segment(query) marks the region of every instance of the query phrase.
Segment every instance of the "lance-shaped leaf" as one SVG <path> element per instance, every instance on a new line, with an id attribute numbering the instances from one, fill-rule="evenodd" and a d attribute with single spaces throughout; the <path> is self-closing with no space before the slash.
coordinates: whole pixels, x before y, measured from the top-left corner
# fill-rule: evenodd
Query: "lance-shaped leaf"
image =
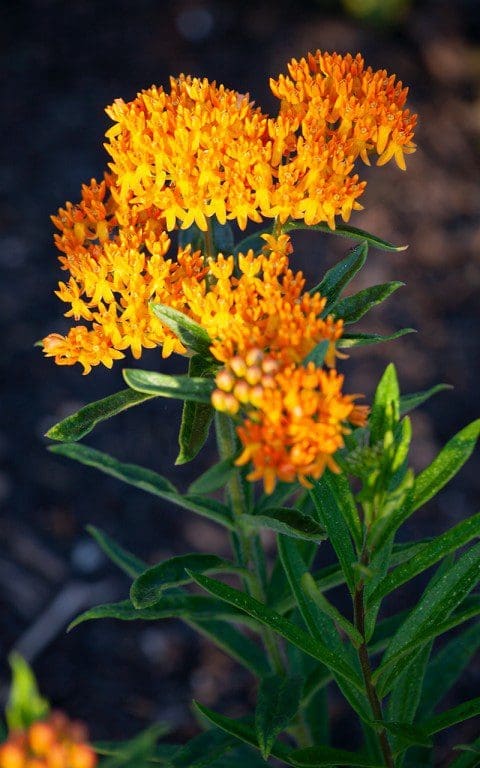
<path id="1" fill-rule="evenodd" d="M 234 626 L 224 621 L 218 621 L 210 619 L 191 618 L 184 619 L 185 623 L 208 638 L 232 658 L 258 677 L 263 677 L 271 673 L 271 669 L 264 652 L 260 646 Z"/>
<path id="2" fill-rule="evenodd" d="M 320 368 L 323 364 L 330 345 L 330 343 L 327 339 L 318 343 L 304 359 L 302 364 L 305 366 L 312 362 L 314 363 L 315 367 Z"/>
<path id="3" fill-rule="evenodd" d="M 197 702 L 193 702 L 195 707 L 201 715 L 218 728 L 251 746 L 259 749 L 258 739 L 254 727 L 248 722 L 231 719 L 213 711 Z M 280 742 L 276 742 L 271 748 L 270 753 L 275 757 L 288 765 L 296 765 L 289 760 L 290 749 Z"/>
<path id="4" fill-rule="evenodd" d="M 171 768 L 171 756 L 179 749 L 179 745 L 168 743 L 170 744 L 157 744 L 152 751 L 152 756 L 143 764 L 149 768 L 154 768 L 154 766 L 166 766 L 166 768 Z M 127 745 L 123 742 L 117 742 L 95 741 L 92 745 L 97 755 L 111 757 L 120 756 L 123 748 Z M 142 768 L 142 765 L 136 765 L 135 768 Z M 169 732 L 167 728 L 165 732 Z M 102 768 L 104 764 L 102 761 Z"/>
<path id="5" fill-rule="evenodd" d="M 199 452 L 203 446 L 208 436 L 214 412 L 210 403 L 202 403 L 186 400 L 183 405 L 182 416 L 178 439 L 180 451 L 174 464 L 180 465 L 191 461 Z M 210 362 L 200 355 L 194 355 L 190 360 L 188 374 L 190 378 L 209 378 L 212 372 Z"/>
<path id="6" fill-rule="evenodd" d="M 141 733 L 129 742 L 121 744 L 119 750 L 112 756 L 102 762 L 102 768 L 146 768 L 153 765 L 156 741 L 169 730 L 164 724 L 160 723 L 150 727 Z"/>
<path id="7" fill-rule="evenodd" d="M 340 300 L 335 306 L 333 313 L 336 319 L 342 319 L 345 324 L 350 324 L 358 321 L 374 307 L 384 301 L 399 288 L 405 284 L 399 281 L 392 281 L 367 288 L 353 295 Z"/>
<path id="8" fill-rule="evenodd" d="M 386 717 L 390 721 L 411 725 L 414 721 L 421 695 L 422 685 L 432 646 L 432 641 L 423 648 L 410 665 L 408 665 L 396 681 L 389 699 Z M 411 732 L 401 730 L 391 731 L 393 735 L 392 746 L 395 752 L 403 751 L 412 745 L 431 747 L 431 741 L 425 735 L 420 732 L 416 736 L 415 729 Z"/>
<path id="9" fill-rule="evenodd" d="M 74 443 L 68 443 L 49 447 L 50 451 L 76 460 L 85 465 L 94 467 L 105 473 L 142 490 L 189 510 L 197 513 L 229 528 L 233 529 L 234 525 L 229 509 L 223 504 L 216 500 L 193 495 L 182 495 L 177 490 L 166 478 L 153 471 L 134 464 L 123 463 L 105 453 L 96 450 L 87 446 Z"/>
<path id="10" fill-rule="evenodd" d="M 215 386 L 213 379 L 208 379 L 183 375 L 174 376 L 151 371 L 132 369 L 123 369 L 123 375 L 126 382 L 133 390 L 155 396 L 185 400 L 208 404 L 210 403 L 211 394 Z"/>
<path id="11" fill-rule="evenodd" d="M 156 620 L 173 618 L 198 620 L 231 621 L 249 626 L 258 630 L 258 622 L 254 621 L 243 611 L 230 604 L 204 596 L 192 595 L 180 590 L 174 594 L 166 593 L 159 604 L 142 609 L 136 609 L 130 600 L 96 606 L 84 612 L 74 619 L 68 627 L 69 631 L 86 621 L 111 618 L 123 621 L 148 620 Z"/>
<path id="12" fill-rule="evenodd" d="M 435 708 L 459 678 L 480 646 L 480 623 L 475 623 L 460 634 L 455 637 L 444 646 L 430 662 L 426 672 L 419 709 L 424 718 L 431 716 Z"/>
<path id="13" fill-rule="evenodd" d="M 306 564 L 299 550 L 297 542 L 282 536 L 278 536 L 278 545 L 280 558 L 292 592 L 303 619 L 312 637 L 323 643 L 344 662 L 346 666 L 352 666 L 352 661 L 347 648 L 343 643 L 330 613 L 324 610 L 324 605 L 319 606 L 309 589 L 305 589 L 305 580 L 311 578 Z M 365 702 L 365 698 L 348 680 L 334 672 L 335 678 L 344 695 L 353 708 L 359 715 L 361 719 L 368 722 L 371 718 L 371 714 Z"/>
<path id="14" fill-rule="evenodd" d="M 308 225 L 301 221 L 289 221 L 283 227 L 283 231 L 288 232 L 293 230 L 304 229 L 319 231 L 359 241 L 365 241 L 370 245 L 382 250 L 397 252 L 406 250 L 409 246 L 396 246 L 381 238 L 361 229 L 342 223 L 336 222 L 335 229 L 332 229 L 326 224 L 321 223 L 313 225 Z"/>
<path id="15" fill-rule="evenodd" d="M 450 764 L 450 768 L 478 768 L 479 763 L 480 745 L 480 737 L 476 741 L 471 744 L 467 744 L 457 745 L 454 749 L 462 751 L 462 754 Z"/>
<path id="16" fill-rule="evenodd" d="M 416 556 L 404 564 L 399 566 L 385 577 L 368 599 L 373 602 L 383 597 L 433 565 L 447 555 L 480 536 L 480 513 L 465 520 L 423 546 Z"/>
<path id="17" fill-rule="evenodd" d="M 265 527 L 275 531 L 296 538 L 313 541 L 320 541 L 326 539 L 326 531 L 317 521 L 297 509 L 287 508 L 266 508 L 259 514 L 252 515 L 248 514 L 242 515 L 242 522 L 248 527 L 255 529 L 259 529 Z"/>
<path id="18" fill-rule="evenodd" d="M 310 492 L 321 522 L 326 528 L 330 541 L 337 555 L 350 591 L 353 595 L 355 589 L 355 577 L 353 565 L 357 561 L 345 518 L 339 505 L 339 501 L 334 494 L 329 484 L 322 477 L 319 481 L 314 481 Z"/>
<path id="19" fill-rule="evenodd" d="M 412 512 L 417 509 L 438 493 L 451 478 L 455 476 L 472 453 L 480 434 L 480 419 L 477 419 L 459 432 L 448 442 L 430 465 L 416 477 L 414 488 Z"/>
<path id="20" fill-rule="evenodd" d="M 356 648 L 360 647 L 364 640 L 358 631 L 354 626 L 323 594 L 318 588 L 313 578 L 310 573 L 305 573 L 302 578 L 301 582 L 301 586 L 304 591 L 316 604 L 323 613 L 324 613 L 344 631 Z"/>
<path id="21" fill-rule="evenodd" d="M 126 389 L 87 405 L 50 428 L 46 434 L 48 438 L 64 442 L 77 441 L 93 430 L 97 424 L 131 407 L 151 399 L 155 396 L 130 389 Z"/>
<path id="22" fill-rule="evenodd" d="M 344 333 L 342 337 L 337 341 L 337 348 L 346 348 L 346 349 L 355 347 L 381 343 L 395 340 L 405 335 L 418 332 L 412 328 L 403 328 L 391 334 L 384 335 L 373 333 L 357 333 L 353 334 L 349 333 Z"/>
<path id="23" fill-rule="evenodd" d="M 228 458 L 215 464 L 205 471 L 202 475 L 192 482 L 188 489 L 190 493 L 203 495 L 211 493 L 225 486 L 236 470 L 234 463 L 232 458 Z"/>
<path id="24" fill-rule="evenodd" d="M 401 395 L 400 400 L 400 415 L 403 416 L 420 406 L 434 395 L 443 391 L 453 389 L 452 385 L 442 383 L 432 387 L 428 390 L 404 395 Z"/>
<path id="25" fill-rule="evenodd" d="M 108 557 L 113 562 L 124 572 L 131 577 L 135 578 L 142 574 L 148 567 L 146 563 L 135 556 L 126 550 L 101 530 L 89 524 L 86 529 L 94 539 L 99 546 Z"/>
<path id="26" fill-rule="evenodd" d="M 246 576 L 244 569 L 240 569 L 231 562 L 225 560 L 215 555 L 197 553 L 193 553 L 170 558 L 154 566 L 149 568 L 136 578 L 131 587 L 130 597 L 135 608 L 142 608 L 153 605 L 161 601 L 164 590 L 190 583 L 192 579 L 187 570 L 194 570 L 200 573 L 241 573 Z"/>
<path id="27" fill-rule="evenodd" d="M 434 734 L 473 717 L 480 715 L 480 697 L 477 697 L 452 708 L 421 722 L 420 726 L 427 734 Z"/>
<path id="28" fill-rule="evenodd" d="M 304 652 L 322 662 L 352 682 L 359 690 L 363 690 L 362 682 L 354 669 L 350 667 L 334 653 L 327 648 L 320 640 L 314 639 L 294 623 L 289 621 L 273 610 L 245 593 L 202 575 L 192 573 L 191 575 L 198 584 L 211 594 L 227 602 L 248 614 L 261 623 L 270 628 Z"/>
<path id="29" fill-rule="evenodd" d="M 257 702 L 255 713 L 255 728 L 259 746 L 263 759 L 267 759 L 278 735 L 285 730 L 299 708 L 303 682 L 300 677 L 288 677 L 277 675 L 272 675 L 262 679 L 259 686 Z"/>
<path id="30" fill-rule="evenodd" d="M 237 746 L 237 742 L 235 738 L 214 728 L 198 735 L 176 750 L 171 757 L 170 761 L 170 768 L 209 768 L 209 766 L 214 765 L 216 760 L 223 756 Z"/>
<path id="31" fill-rule="evenodd" d="M 400 395 L 398 381 L 396 371 L 393 364 L 389 364 L 386 369 L 377 387 L 372 408 L 370 419 L 370 443 L 373 445 L 379 441 L 383 440 L 385 433 L 389 430 L 392 432 L 399 419 L 400 403 Z"/>
<path id="32" fill-rule="evenodd" d="M 314 288 L 309 292 L 312 294 L 319 292 L 321 296 L 326 298 L 327 302 L 322 314 L 327 315 L 335 305 L 342 291 L 351 281 L 363 266 L 366 260 L 368 252 L 368 247 L 365 242 L 355 247 L 344 259 L 326 272 L 322 281 Z"/>
<path id="33" fill-rule="evenodd" d="M 465 553 L 439 578 L 434 577 L 425 590 L 422 597 L 391 641 L 381 664 L 373 674 L 374 681 L 382 677 L 381 693 L 386 695 L 403 665 L 401 660 L 418 639 L 425 644 L 431 638 L 431 631 L 435 637 L 442 623 L 465 598 L 479 581 L 480 551 L 479 543 Z"/>
<path id="34" fill-rule="evenodd" d="M 194 352 L 203 356 L 210 356 L 209 348 L 212 342 L 206 330 L 192 319 L 183 313 L 166 305 L 150 303 L 150 307 L 156 317 L 174 333 L 179 338 L 186 348 Z"/>

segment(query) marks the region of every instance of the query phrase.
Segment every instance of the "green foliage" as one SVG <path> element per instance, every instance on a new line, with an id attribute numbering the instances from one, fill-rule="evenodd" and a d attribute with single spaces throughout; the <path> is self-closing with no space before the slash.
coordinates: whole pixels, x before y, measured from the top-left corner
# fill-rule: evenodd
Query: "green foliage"
<path id="1" fill-rule="evenodd" d="M 344 223 L 337 223 L 336 228 L 333 230 L 325 224 L 307 225 L 301 221 L 290 221 L 283 227 L 284 231 L 302 230 L 305 229 L 327 233 L 359 241 L 364 241 L 369 245 L 371 245 L 379 249 L 394 252 L 400 252 L 406 249 L 408 246 L 395 246 L 380 238 L 365 231 Z"/>
<path id="2" fill-rule="evenodd" d="M 322 281 L 314 288 L 309 292 L 313 294 L 319 292 L 327 301 L 323 314 L 325 316 L 331 312 L 344 288 L 346 287 L 365 264 L 368 252 L 368 244 L 364 242 L 352 250 L 348 255 L 332 268 L 327 271 Z"/>
<path id="3" fill-rule="evenodd" d="M 214 388 L 214 381 L 208 379 L 183 375 L 174 376 L 155 372 L 135 369 L 125 369 L 123 372 L 124 378 L 129 387 L 136 391 L 155 396 L 185 400 L 209 405 L 211 394 Z"/>
<path id="4" fill-rule="evenodd" d="M 9 661 L 12 673 L 12 681 L 5 713 L 7 723 L 9 731 L 22 730 L 27 728 L 33 723 L 46 717 L 49 712 L 49 703 L 40 695 L 35 677 L 32 670 L 24 659 L 16 652 L 10 654 Z"/>
<path id="5" fill-rule="evenodd" d="M 278 735 L 286 728 L 298 710 L 302 688 L 302 679 L 298 677 L 287 677 L 276 675 L 271 675 L 262 679 L 260 683 L 255 714 L 255 728 L 259 746 L 263 759 L 267 759 Z"/>
<path id="6" fill-rule="evenodd" d="M 126 389 L 86 406 L 55 425 L 46 433 L 46 437 L 63 442 L 78 441 L 94 429 L 97 424 L 131 407 L 152 399 L 153 395 L 135 391 L 131 389 Z"/>
<path id="7" fill-rule="evenodd" d="M 183 406 L 182 416 L 179 434 L 179 446 L 180 450 L 175 463 L 178 465 L 186 463 L 195 458 L 207 440 L 213 418 L 214 411 L 210 403 L 203 403 L 186 400 Z M 188 376 L 192 378 L 203 377 L 207 379 L 211 374 L 211 365 L 209 360 L 205 360 L 201 355 L 195 355 L 190 359 Z"/>
<path id="8" fill-rule="evenodd" d="M 255 715 L 236 720 L 197 704 L 195 712 L 204 731 L 182 746 L 157 743 L 164 730 L 159 725 L 124 745 L 99 745 L 103 768 L 136 768 L 157 764 L 172 768 L 258 768 L 269 759 L 295 768 L 329 766 L 413 768 L 431 764 L 435 734 L 480 713 L 480 699 L 473 699 L 438 714 L 437 710 L 480 646 L 480 596 L 476 591 L 480 577 L 480 513 L 464 519 L 437 537 L 401 543 L 394 541 L 401 526 L 456 475 L 473 452 L 480 433 L 480 419 L 461 430 L 416 478 L 408 463 L 413 427 L 407 414 L 449 386 L 441 383 L 423 392 L 401 395 L 395 366 L 387 366 L 375 393 L 368 425 L 345 434 L 345 446 L 334 456 L 341 470 L 337 475 L 328 469 L 306 489 L 295 483 L 278 482 L 272 494 L 257 493 L 248 478 L 249 467 L 236 467 L 241 448 L 236 429 L 239 418 L 212 411 L 211 398 L 219 365 L 210 352 L 211 340 L 205 330 L 185 314 L 159 303 L 150 309 L 183 343 L 190 359 L 186 376 L 131 369 L 123 371 L 129 388 L 87 406 L 53 427 L 46 435 L 61 442 L 49 450 L 92 467 L 156 497 L 221 524 L 231 536 L 232 558 L 197 552 L 171 557 L 150 567 L 95 526 L 87 530 L 109 558 L 132 579 L 130 599 L 91 608 L 74 620 L 70 628 L 100 617 L 127 621 L 177 619 L 210 640 L 258 680 Z M 183 400 L 177 465 L 196 458 L 214 422 L 220 459 L 193 481 L 185 494 L 157 472 L 118 459 L 76 442 L 107 418 L 157 396 Z M 346 257 L 328 270 L 314 289 L 327 298 L 324 312 L 353 325 L 403 285 L 398 280 L 371 286 L 345 297 L 343 292 L 366 263 L 369 245 L 392 252 L 403 249 L 343 223 L 332 233 L 359 241 Z M 178 243 L 201 249 L 204 254 L 262 252 L 266 228 L 250 235 L 235 246 L 231 227 L 214 221 L 206 234 L 195 226 L 179 232 Z M 14 664 L 14 685 L 7 715 L 10 727 L 25 726 L 45 707 L 26 664 L 17 658 Z M 329 742 L 329 709 L 334 685 L 348 703 L 363 732 L 363 746 L 356 752 L 334 748 Z M 394 613 L 397 590 L 437 565 L 417 604 Z M 388 335 L 349 330 L 336 345 L 344 349 L 390 341 L 413 331 L 407 327 Z M 478 739 L 452 762 L 458 768 L 478 766 Z M 301 362 L 323 366 L 330 344 L 324 339 Z M 277 221 L 275 234 L 302 229 L 331 232 L 326 223 L 310 227 L 290 220 L 282 228 Z M 276 549 L 271 567 L 264 554 L 263 537 L 273 545 L 272 532 L 276 534 Z M 435 641 L 455 628 L 458 633 L 437 648 Z M 327 548 L 336 561 L 326 566 L 322 555 Z M 383 599 L 389 600 L 387 618 L 380 613 Z M 210 577 L 218 572 L 226 575 L 228 584 Z"/>

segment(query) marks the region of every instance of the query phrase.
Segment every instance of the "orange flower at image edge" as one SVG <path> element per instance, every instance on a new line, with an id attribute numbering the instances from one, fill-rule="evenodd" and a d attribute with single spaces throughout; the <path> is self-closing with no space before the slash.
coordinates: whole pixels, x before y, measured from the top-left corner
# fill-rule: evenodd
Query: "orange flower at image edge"
<path id="1" fill-rule="evenodd" d="M 26 731 L 16 731 L 11 733 L 7 741 L 0 746 L 0 768 L 95 768 L 98 763 L 96 752 L 86 743 L 87 737 L 87 732 L 83 724 L 69 720 L 63 713 L 53 712 L 47 720 L 35 722 Z"/>

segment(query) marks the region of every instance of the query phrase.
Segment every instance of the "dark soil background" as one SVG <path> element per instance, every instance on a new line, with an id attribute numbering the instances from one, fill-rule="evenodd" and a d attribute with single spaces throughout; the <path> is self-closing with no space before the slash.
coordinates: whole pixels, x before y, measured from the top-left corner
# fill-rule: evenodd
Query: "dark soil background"
<path id="1" fill-rule="evenodd" d="M 409 158 L 406 175 L 393 166 L 371 169 L 362 212 L 355 214 L 351 223 L 411 248 L 395 255 L 372 251 L 368 266 L 354 288 L 397 278 L 408 284 L 361 326 L 364 331 L 390 332 L 402 326 L 415 326 L 420 332 L 389 344 L 354 352 L 346 365 L 349 391 L 364 391 L 369 399 L 387 359 L 395 359 L 404 393 L 445 381 L 455 386 L 414 415 L 414 465 L 420 469 L 428 463 L 446 440 L 478 414 L 480 284 L 479 167 L 480 118 L 480 8 L 477 0 L 426 0 L 420 2 L 349 0 L 345 2 L 188 1 L 3 0 L 0 7 L 1 82 L 0 199 L 0 312 L 2 317 L 0 429 L 0 512 L 1 695 L 4 702 L 8 682 L 7 653 L 15 646 L 32 661 L 44 692 L 54 704 L 89 722 L 93 738 L 111 739 L 131 736 L 155 719 L 170 722 L 175 738 L 184 739 L 196 731 L 189 707 L 192 697 L 234 716 L 255 699 L 251 679 L 221 653 L 178 622 L 123 624 L 111 621 L 85 624 L 67 636 L 64 628 L 77 612 L 93 604 L 124 598 L 129 583 L 109 564 L 84 531 L 91 521 L 150 562 L 195 549 L 227 553 L 227 543 L 217 527 L 47 452 L 44 434 L 49 426 L 84 404 L 122 388 L 121 365 L 83 377 L 79 369 L 57 368 L 32 345 L 39 337 L 68 327 L 53 291 L 60 276 L 49 217 L 67 199 L 77 201 L 81 182 L 102 174 L 106 161 L 101 138 L 109 123 L 102 109 L 117 97 L 132 98 L 138 90 L 182 71 L 215 79 L 251 96 L 266 109 L 274 108 L 267 78 L 284 70 L 287 59 L 317 49 L 362 52 L 372 67 L 385 67 L 411 86 L 411 106 L 419 112 L 418 152 Z M 191 466 L 173 469 L 180 409 L 162 401 L 123 414 L 97 430 L 86 442 L 171 476 L 182 488 L 215 458 L 211 447 Z M 435 535 L 478 509 L 480 469 L 477 454 L 452 484 L 411 523 L 404 536 Z M 347 249 L 349 241 L 303 233 L 296 236 L 297 260 L 312 281 Z M 480 662 L 478 658 L 456 688 L 450 705 L 479 694 Z M 338 744 L 351 745 L 355 740 L 349 717 L 335 699 L 333 714 Z M 437 765 L 448 765 L 446 746 L 478 737 L 478 721 L 471 721 L 444 742 Z M 143 357 L 140 367 L 182 370 L 182 361 L 163 364 L 156 351 Z M 421 584 L 402 594 L 402 605 L 416 600 Z M 355 17 L 361 8 L 374 8 L 371 14 Z"/>

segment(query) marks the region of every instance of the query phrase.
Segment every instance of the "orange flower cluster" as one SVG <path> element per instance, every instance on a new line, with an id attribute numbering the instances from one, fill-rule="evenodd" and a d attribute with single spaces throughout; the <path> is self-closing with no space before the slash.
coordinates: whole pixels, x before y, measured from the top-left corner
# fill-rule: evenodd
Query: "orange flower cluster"
<path id="1" fill-rule="evenodd" d="M 129 349 L 138 359 L 143 348 L 162 346 L 164 356 L 185 351 L 180 342 L 149 310 L 149 302 L 162 303 L 189 313 L 182 286 L 187 278 L 193 286 L 205 276 L 206 267 L 201 254 L 181 248 L 176 258 L 168 258 L 170 244 L 169 231 L 195 223 L 206 231 L 213 216 L 221 223 L 234 219 L 243 230 L 249 220 L 260 222 L 264 216 L 284 223 L 289 219 L 303 219 L 308 225 L 326 221 L 334 229 L 337 214 L 347 221 L 366 185 L 352 171 L 357 157 L 368 163 L 370 154 L 377 151 L 381 165 L 393 157 L 404 168 L 403 154 L 413 151 L 412 136 L 416 118 L 404 109 L 407 90 L 384 72 L 364 68 L 363 58 L 319 53 L 289 64 L 289 75 L 271 81 L 272 90 L 280 100 L 279 115 L 269 118 L 244 95 L 201 79 L 183 76 L 171 79 L 169 92 L 153 86 L 128 103 L 118 100 L 106 110 L 115 123 L 107 133 L 111 171 L 100 184 L 93 180 L 82 188 L 82 201 L 75 205 L 68 203 L 52 219 L 59 232 L 55 239 L 62 268 L 69 272 L 68 280 L 60 282 L 57 296 L 70 307 L 65 314 L 79 323 L 65 336 L 53 332 L 42 341 L 45 353 L 61 365 L 82 364 L 86 373 L 100 363 L 109 367 Z M 278 242 L 274 252 L 284 252 Z"/>
<path id="2" fill-rule="evenodd" d="M 333 369 L 327 371 L 309 363 L 305 366 L 288 365 L 274 374 L 268 386 L 260 386 L 255 401 L 249 409 L 247 418 L 236 428 L 244 450 L 236 462 L 239 466 L 252 462 L 253 470 L 247 477 L 252 481 L 263 479 L 265 493 L 273 492 L 277 480 L 288 482 L 299 480 L 305 487 L 310 487 L 308 477 L 319 478 L 326 467 L 337 473 L 339 469 L 333 457 L 336 451 L 344 445 L 343 436 L 349 429 L 346 422 L 357 425 L 365 424 L 368 408 L 354 405 L 355 396 L 342 394 L 343 377 Z"/>
<path id="3" fill-rule="evenodd" d="M 53 220 L 61 234 L 56 236 L 56 245 L 63 254 L 60 259 L 63 268 L 71 273 L 68 282 L 60 282 L 57 296 L 70 306 L 65 315 L 77 321 L 84 320 L 91 324 L 90 328 L 84 325 L 74 326 L 66 336 L 51 334 L 43 340 L 45 355 L 54 357 L 58 365 L 83 364 L 85 374 L 100 362 L 111 369 L 113 361 L 124 357 L 124 350 L 130 349 L 134 357 L 139 358 L 143 349 L 161 346 L 165 357 L 174 352 L 185 353 L 183 345 L 150 311 L 149 302 L 164 303 L 181 311 L 185 311 L 185 299 L 182 288 L 183 280 L 199 281 L 207 271 L 200 251 L 193 253 L 189 247 L 179 250 L 176 260 L 167 257 L 171 241 L 164 231 L 158 213 L 144 211 L 136 215 L 128 227 L 119 227 L 114 213 L 115 205 L 111 196 L 111 177 L 100 184 L 93 181 L 82 188 L 82 202 L 77 205 L 68 204 Z"/>
<path id="4" fill-rule="evenodd" d="M 379 153 L 378 165 L 382 165 L 394 157 L 400 168 L 405 169 L 404 154 L 415 151 L 412 139 L 416 117 L 404 108 L 408 90 L 383 70 L 375 72 L 365 66 L 361 56 L 331 54 L 318 52 L 298 61 L 293 59 L 289 65 L 290 77 L 282 75 L 270 82 L 274 95 L 280 99 L 279 115 L 269 117 L 249 101 L 249 97 L 202 79 L 183 76 L 170 79 L 170 92 L 154 87 L 143 91 L 129 104 L 119 99 L 106 111 L 115 123 L 107 133 L 107 150 L 113 159 L 109 165 L 117 180 L 112 192 L 118 207 L 117 216 L 122 223 L 128 222 L 133 214 L 156 208 L 165 217 L 167 230 L 174 229 L 178 221 L 183 229 L 195 222 L 201 230 L 207 230 L 207 220 L 215 215 L 220 223 L 232 218 L 243 230 L 249 220 L 260 222 L 262 218 L 303 219 L 308 225 L 325 222 L 334 229 L 336 214 L 347 222 L 366 186 L 353 171 L 358 157 L 370 165 L 369 154 Z"/>
<path id="5" fill-rule="evenodd" d="M 54 712 L 49 716 L 48 720 L 35 722 L 25 731 L 12 732 L 7 741 L 0 746 L 0 768 L 95 768 L 98 762 L 96 754 L 92 748 L 86 743 L 87 737 L 86 729 L 81 723 L 70 721 L 62 713 Z"/>

